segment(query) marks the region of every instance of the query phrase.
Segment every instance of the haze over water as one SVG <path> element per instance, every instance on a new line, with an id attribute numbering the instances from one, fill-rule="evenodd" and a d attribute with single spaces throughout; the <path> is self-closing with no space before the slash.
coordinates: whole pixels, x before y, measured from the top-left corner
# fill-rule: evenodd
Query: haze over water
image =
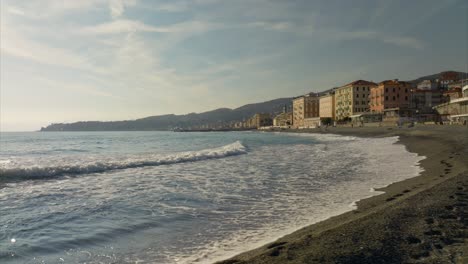
<path id="1" fill-rule="evenodd" d="M 0 263 L 184 263 L 210 263 L 266 243 L 306 225 L 352 209 L 352 202 L 374 194 L 371 189 L 417 175 L 421 171 L 417 164 L 422 158 L 405 150 L 404 146 L 395 143 L 398 138 L 380 138 L 366 139 L 328 135 L 302 135 L 240 132 L 224 133 L 121 132 L 76 132 L 72 133 L 2 133 L 0 144 Z M 386 148 L 385 152 L 371 152 L 376 148 Z"/>

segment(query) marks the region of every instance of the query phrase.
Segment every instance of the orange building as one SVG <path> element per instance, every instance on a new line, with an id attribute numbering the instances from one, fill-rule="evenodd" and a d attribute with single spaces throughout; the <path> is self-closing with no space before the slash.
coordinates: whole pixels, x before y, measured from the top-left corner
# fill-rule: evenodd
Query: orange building
<path id="1" fill-rule="evenodd" d="M 293 126 L 296 128 L 300 128 L 305 127 L 305 119 L 319 117 L 319 109 L 320 99 L 319 94 L 314 93 L 310 93 L 303 96 L 298 97 L 293 99 Z"/>
<path id="2" fill-rule="evenodd" d="M 377 87 L 371 88 L 369 99 L 370 99 L 370 111 L 376 113 L 382 113 L 385 109 L 396 108 L 409 108 L 411 99 L 410 96 L 412 87 L 410 83 L 396 80 L 387 80 L 379 83 Z"/>

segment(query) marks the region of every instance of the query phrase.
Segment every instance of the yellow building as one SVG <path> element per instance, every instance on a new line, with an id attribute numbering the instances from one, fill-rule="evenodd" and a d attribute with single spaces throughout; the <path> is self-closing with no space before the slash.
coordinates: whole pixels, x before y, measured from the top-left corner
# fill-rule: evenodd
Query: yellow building
<path id="1" fill-rule="evenodd" d="M 319 102 L 319 114 L 320 118 L 330 118 L 334 120 L 335 120 L 335 96 L 334 92 L 330 92 L 330 93 L 324 95 L 320 97 Z"/>
<path id="2" fill-rule="evenodd" d="M 369 110 L 369 97 L 371 88 L 377 87 L 377 84 L 375 83 L 363 80 L 358 80 L 340 87 L 335 90 L 335 116 L 336 120 L 342 120 L 353 115 L 370 111 Z"/>
<path id="3" fill-rule="evenodd" d="M 266 126 L 270 126 L 273 124 L 272 121 L 271 115 L 266 113 L 258 113 L 246 121 L 246 127 L 249 128 L 258 128 Z"/>
<path id="4" fill-rule="evenodd" d="M 320 102 L 319 101 L 320 99 L 317 93 L 311 93 L 306 95 L 298 97 L 293 100 L 293 126 L 296 128 L 301 128 L 305 127 L 304 119 L 316 117 L 319 117 L 319 106 Z"/>
<path id="5" fill-rule="evenodd" d="M 273 126 L 278 127 L 288 127 L 292 125 L 293 116 L 292 112 L 283 112 L 275 117 L 273 120 Z"/>

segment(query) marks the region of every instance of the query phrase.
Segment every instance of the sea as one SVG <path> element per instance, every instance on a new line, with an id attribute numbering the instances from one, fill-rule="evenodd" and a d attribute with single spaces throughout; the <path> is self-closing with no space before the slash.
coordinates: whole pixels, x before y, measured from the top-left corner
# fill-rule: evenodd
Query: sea
<path id="1" fill-rule="evenodd" d="M 355 201 L 381 193 L 374 190 L 418 175 L 423 171 L 419 164 L 424 157 L 408 152 L 404 145 L 398 143 L 398 137 L 364 138 L 326 134 L 310 134 L 254 132 L 61 132 L 6 132 L 0 134 L 0 263 L 212 263 L 268 243 L 303 227 L 356 208 Z"/>

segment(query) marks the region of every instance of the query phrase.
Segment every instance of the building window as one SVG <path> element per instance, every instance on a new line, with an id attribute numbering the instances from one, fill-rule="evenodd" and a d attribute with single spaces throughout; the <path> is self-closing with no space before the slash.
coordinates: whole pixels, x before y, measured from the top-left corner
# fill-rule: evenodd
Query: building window
<path id="1" fill-rule="evenodd" d="M 408 101 L 408 96 L 405 96 L 405 101 Z"/>
<path id="2" fill-rule="evenodd" d="M 388 88 L 385 88 L 385 92 L 388 92 Z"/>
<path id="3" fill-rule="evenodd" d="M 388 101 L 388 96 L 385 96 L 385 100 Z"/>
<path id="4" fill-rule="evenodd" d="M 356 97 L 359 98 L 359 94 L 356 94 Z"/>
<path id="5" fill-rule="evenodd" d="M 395 92 L 395 88 L 393 88 L 393 92 Z"/>
<path id="6" fill-rule="evenodd" d="M 359 87 L 356 87 L 356 91 L 359 91 Z"/>
<path id="7" fill-rule="evenodd" d="M 393 96 L 393 100 L 394 102 L 396 98 L 394 97 L 396 96 Z"/>
<path id="8" fill-rule="evenodd" d="M 405 87 L 405 93 L 409 92 L 408 91 L 407 87 L 406 89 Z"/>

